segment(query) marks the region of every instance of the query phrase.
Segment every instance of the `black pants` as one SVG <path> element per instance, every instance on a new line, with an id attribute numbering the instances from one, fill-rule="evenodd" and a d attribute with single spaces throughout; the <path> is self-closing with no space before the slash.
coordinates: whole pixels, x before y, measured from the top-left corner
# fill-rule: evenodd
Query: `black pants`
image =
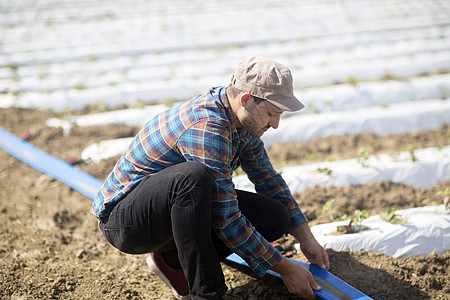
<path id="1" fill-rule="evenodd" d="M 215 184 L 215 180 L 209 169 L 203 164 L 196 162 L 186 162 L 169 167 L 154 175 L 146 177 L 140 184 L 115 206 L 110 215 L 101 219 L 100 228 L 107 240 L 115 247 L 121 251 L 131 254 L 139 254 L 155 252 L 164 252 L 165 257 L 173 257 L 172 263 L 179 263 L 183 270 L 189 284 L 190 294 L 193 299 L 218 299 L 224 295 L 227 289 L 219 262 L 232 253 L 213 231 L 211 225 L 211 197 Z M 278 202 L 269 198 L 249 192 L 237 191 L 240 210 L 256 229 L 261 234 L 269 241 L 273 241 L 279 238 L 288 231 L 290 218 L 287 208 Z"/>

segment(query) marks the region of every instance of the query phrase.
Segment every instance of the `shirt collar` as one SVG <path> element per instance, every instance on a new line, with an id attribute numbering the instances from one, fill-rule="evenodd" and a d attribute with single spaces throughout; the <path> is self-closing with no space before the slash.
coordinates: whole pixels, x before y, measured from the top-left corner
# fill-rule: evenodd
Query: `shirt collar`
<path id="1" fill-rule="evenodd" d="M 229 100 L 226 94 L 226 87 L 222 87 L 222 88 L 219 93 L 220 99 L 224 106 L 226 115 L 230 122 L 231 125 L 233 121 L 233 116 L 231 111 L 231 107 L 229 101 Z"/>

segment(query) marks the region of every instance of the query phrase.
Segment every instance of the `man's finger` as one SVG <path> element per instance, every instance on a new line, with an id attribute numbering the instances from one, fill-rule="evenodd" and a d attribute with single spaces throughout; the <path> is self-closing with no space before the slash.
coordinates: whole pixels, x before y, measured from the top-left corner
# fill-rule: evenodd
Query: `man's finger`
<path id="1" fill-rule="evenodd" d="M 323 254 L 322 256 L 324 264 L 323 265 L 325 266 L 321 268 L 328 270 L 330 266 L 329 258 L 327 253 L 325 249 L 323 249 Z"/>
<path id="2" fill-rule="evenodd" d="M 321 286 L 316 282 L 313 276 L 309 271 L 307 277 L 311 287 L 314 290 L 321 290 Z"/>

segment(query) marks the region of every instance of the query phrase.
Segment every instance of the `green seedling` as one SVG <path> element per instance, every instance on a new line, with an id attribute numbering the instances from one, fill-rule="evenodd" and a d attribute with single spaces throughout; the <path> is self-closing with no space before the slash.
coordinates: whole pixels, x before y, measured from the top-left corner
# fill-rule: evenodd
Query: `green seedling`
<path id="1" fill-rule="evenodd" d="M 169 97 L 165 99 L 163 104 L 168 107 L 170 107 L 174 106 L 174 105 L 176 102 L 177 101 L 173 98 Z"/>
<path id="2" fill-rule="evenodd" d="M 444 190 L 440 190 L 437 192 L 437 196 L 441 196 L 443 197 L 443 201 L 446 211 L 450 211 L 450 188 L 448 187 Z"/>
<path id="3" fill-rule="evenodd" d="M 407 149 L 408 150 L 410 154 L 410 158 L 412 162 L 417 162 L 418 160 L 418 159 L 415 155 L 414 150 L 414 146 L 412 144 L 408 144 Z"/>
<path id="4" fill-rule="evenodd" d="M 363 147 L 359 149 L 359 153 L 364 159 L 368 159 L 371 154 L 374 150 L 372 146 L 371 148 L 370 146 L 368 147 Z"/>
<path id="5" fill-rule="evenodd" d="M 422 200 L 422 203 L 427 206 L 438 206 L 442 204 L 444 204 L 445 208 L 446 211 L 450 211 L 450 188 L 448 187 L 444 190 L 439 190 L 436 194 L 440 199 L 441 197 L 440 201 L 432 200 L 428 198 Z"/>
<path id="6" fill-rule="evenodd" d="M 317 105 L 318 104 L 313 103 L 308 105 L 308 109 L 312 110 L 313 111 L 315 112 L 313 113 L 320 113 L 320 111 Z"/>
<path id="7" fill-rule="evenodd" d="M 138 99 L 137 102 L 137 107 L 142 109 L 145 108 L 146 104 L 147 105 L 145 101 L 141 99 Z"/>
<path id="8" fill-rule="evenodd" d="M 94 103 L 88 105 L 88 107 L 90 110 L 104 112 L 109 111 L 109 107 L 108 106 L 105 102 L 100 100 Z"/>
<path id="9" fill-rule="evenodd" d="M 72 88 L 76 90 L 83 90 L 87 89 L 87 87 L 84 83 L 81 83 L 74 85 Z"/>
<path id="10" fill-rule="evenodd" d="M 283 168 L 288 167 L 290 166 L 290 162 L 288 161 L 284 161 L 283 160 L 282 165 Z"/>
<path id="11" fill-rule="evenodd" d="M 8 68 L 15 73 L 15 72 L 18 70 L 19 66 L 15 64 L 9 64 L 5 66 L 7 67 L 5 68 Z"/>
<path id="12" fill-rule="evenodd" d="M 347 219 L 348 218 L 347 214 L 341 214 L 341 215 L 337 217 L 333 215 L 330 215 L 330 219 L 333 221 L 343 221 Z"/>
<path id="13" fill-rule="evenodd" d="M 441 99 L 444 100 L 448 99 L 449 98 L 449 94 L 450 94 L 448 90 L 444 89 L 441 91 Z"/>
<path id="14" fill-rule="evenodd" d="M 355 233 L 359 232 L 363 230 L 362 222 L 363 220 L 368 218 L 368 212 L 364 210 L 356 210 L 355 213 L 354 217 L 350 220 L 348 225 L 345 225 L 337 226 L 337 231 L 340 232 L 348 234 L 349 233 Z"/>
<path id="15" fill-rule="evenodd" d="M 443 197 L 450 195 L 450 188 L 448 187 L 444 190 L 440 190 L 435 194 L 439 196 L 445 196 Z"/>
<path id="16" fill-rule="evenodd" d="M 359 78 L 353 76 L 349 76 L 347 79 L 347 83 L 352 84 L 350 85 L 357 86 L 359 84 L 360 80 L 361 79 L 357 79 Z"/>
<path id="17" fill-rule="evenodd" d="M 440 203 L 436 201 L 432 201 L 428 198 L 425 198 L 427 199 L 424 199 L 421 201 L 424 205 L 429 206 L 436 206 L 440 205 Z"/>
<path id="18" fill-rule="evenodd" d="M 59 119 L 69 121 L 71 120 L 72 115 L 71 111 L 70 106 L 67 105 L 63 110 L 55 113 L 56 118 Z"/>
<path id="19" fill-rule="evenodd" d="M 314 152 L 312 153 L 307 153 L 305 156 L 306 159 L 311 160 L 317 158 L 321 156 L 321 153 L 319 152 Z"/>
<path id="20" fill-rule="evenodd" d="M 330 210 L 332 209 L 333 204 L 335 201 L 335 199 L 333 198 L 325 203 L 322 209 L 322 212 L 325 213 Z M 335 215 L 330 215 L 330 219 L 334 221 L 341 221 L 347 219 L 347 215 L 346 214 L 342 214 L 338 217 L 334 216 Z"/>
<path id="21" fill-rule="evenodd" d="M 396 213 L 394 209 L 389 209 L 388 211 L 381 214 L 380 213 L 380 218 L 384 220 L 393 224 L 405 224 L 407 220 L 407 218 L 397 214 Z"/>
<path id="22" fill-rule="evenodd" d="M 332 209 L 333 204 L 335 201 L 334 197 L 333 199 L 332 199 L 328 201 L 323 205 L 322 212 L 324 213 Z"/>
<path id="23" fill-rule="evenodd" d="M 374 150 L 373 148 L 369 146 L 370 147 L 364 147 L 359 149 L 359 153 L 362 157 L 357 161 L 364 167 L 368 167 L 368 165 L 366 163 L 369 157 Z"/>
<path id="24" fill-rule="evenodd" d="M 325 167 L 326 168 L 317 168 L 317 171 L 325 174 L 329 176 L 332 174 L 332 170 Z"/>

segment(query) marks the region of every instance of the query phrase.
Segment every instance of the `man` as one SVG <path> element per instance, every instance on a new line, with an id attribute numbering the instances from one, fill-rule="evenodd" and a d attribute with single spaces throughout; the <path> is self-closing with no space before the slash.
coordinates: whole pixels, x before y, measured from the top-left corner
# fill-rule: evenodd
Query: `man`
<path id="1" fill-rule="evenodd" d="M 277 129 L 282 112 L 300 110 L 305 106 L 294 96 L 291 72 L 286 67 L 270 59 L 262 57 L 249 57 L 239 62 L 230 86 L 212 88 L 193 99 L 168 110 L 151 119 L 138 133 L 127 150 L 121 157 L 101 188 L 93 204 L 93 212 L 99 219 L 99 226 L 106 239 L 119 250 L 131 254 L 151 253 L 147 260 L 150 267 L 172 290 L 179 299 L 222 299 L 227 290 L 220 262 L 233 252 L 241 256 L 258 275 L 263 276 L 269 268 L 280 274 L 289 291 L 305 298 L 314 298 L 313 290 L 321 289 L 306 269 L 287 260 L 269 243 L 290 232 L 300 243 L 302 251 L 311 262 L 325 269 L 329 268 L 329 260 L 326 252 L 317 242 L 311 233 L 306 219 L 281 176 L 273 169 L 260 138 L 270 127 Z M 256 194 L 235 189 L 232 180 L 232 173 L 240 165 L 255 185 Z"/>

